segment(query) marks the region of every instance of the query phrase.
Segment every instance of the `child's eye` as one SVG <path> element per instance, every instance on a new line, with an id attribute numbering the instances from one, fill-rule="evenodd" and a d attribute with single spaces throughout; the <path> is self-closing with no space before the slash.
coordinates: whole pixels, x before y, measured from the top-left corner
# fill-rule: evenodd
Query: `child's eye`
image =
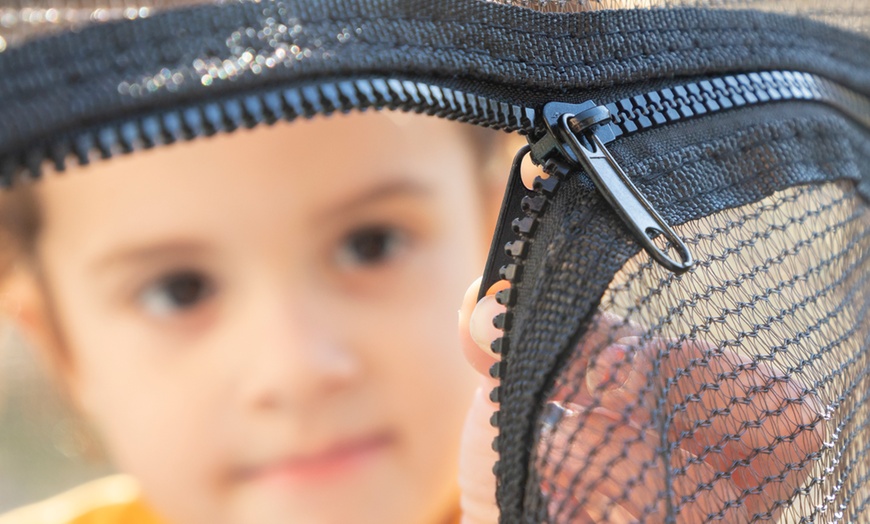
<path id="1" fill-rule="evenodd" d="M 195 271 L 181 271 L 164 276 L 143 290 L 139 296 L 139 300 L 143 308 L 151 315 L 158 317 L 164 317 L 195 308 L 210 296 L 213 291 L 213 285 L 207 277 Z"/>
<path id="2" fill-rule="evenodd" d="M 345 237 L 338 250 L 338 264 L 345 267 L 368 266 L 384 263 L 394 257 L 407 243 L 406 235 L 397 229 L 389 226 L 373 226 L 354 231 Z"/>

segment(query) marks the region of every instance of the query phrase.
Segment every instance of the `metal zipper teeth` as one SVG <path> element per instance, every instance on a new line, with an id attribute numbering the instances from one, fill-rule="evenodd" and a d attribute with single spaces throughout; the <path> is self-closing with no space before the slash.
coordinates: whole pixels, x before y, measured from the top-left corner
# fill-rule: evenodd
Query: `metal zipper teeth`
<path id="1" fill-rule="evenodd" d="M 63 170 L 71 156 L 84 166 L 95 156 L 105 159 L 133 151 L 224 132 L 287 120 L 372 108 L 400 110 L 426 114 L 497 129 L 526 132 L 532 129 L 536 114 L 533 109 L 454 89 L 416 81 L 382 78 L 319 82 L 301 87 L 286 88 L 239 96 L 228 96 L 221 100 L 125 118 L 108 124 L 61 134 L 45 142 L 30 147 L 25 151 L 0 158 L 0 185 L 9 186 L 19 174 L 40 177 L 44 161 L 50 161 L 58 171 Z"/>
<path id="2" fill-rule="evenodd" d="M 612 118 L 609 127 L 616 139 L 669 124 L 739 108 L 783 101 L 807 101 L 821 103 L 833 107 L 870 130 L 870 98 L 821 77 L 807 73 L 774 71 L 726 76 L 654 91 L 606 104 Z M 500 380 L 504 379 L 506 367 L 504 359 L 510 350 L 510 333 L 513 326 L 513 308 L 517 302 L 517 290 L 513 287 L 522 280 L 525 260 L 535 239 L 538 224 L 559 186 L 560 179 L 577 171 L 560 162 L 550 162 L 542 166 L 550 178 L 544 179 L 537 177 L 532 190 L 522 198 L 520 213 L 509 225 L 515 237 L 503 244 L 504 252 L 512 261 L 496 270 L 498 277 L 484 275 L 481 294 L 497 280 L 508 280 L 511 287 L 496 292 L 495 299 L 507 309 L 493 319 L 493 325 L 503 331 L 503 336 L 492 342 L 491 349 L 503 359 L 490 368 L 490 376 Z M 500 403 L 500 386 L 495 386 L 489 397 L 495 403 Z M 497 225 L 496 236 L 503 235 L 508 225 L 505 221 Z M 499 412 L 495 411 L 490 424 L 499 429 Z M 499 451 L 498 435 L 493 442 L 493 449 Z M 488 262 L 489 272 L 494 272 L 492 264 Z"/>
<path id="3" fill-rule="evenodd" d="M 803 100 L 817 102 L 832 106 L 870 129 L 870 98 L 821 77 L 808 73 L 784 71 L 773 71 L 726 76 L 659 90 L 623 99 L 606 105 L 613 116 L 611 126 L 616 138 L 674 122 L 737 108 L 774 102 Z"/>
<path id="4" fill-rule="evenodd" d="M 369 108 L 384 108 L 417 112 L 508 131 L 533 132 L 536 124 L 536 109 L 430 83 L 392 78 L 365 79 L 319 82 L 311 85 L 273 90 L 239 96 L 230 95 L 221 100 L 131 117 L 86 129 L 60 133 L 51 139 L 0 158 L 0 185 L 7 187 L 20 172 L 36 177 L 41 174 L 43 161 L 51 161 L 57 170 L 63 170 L 70 155 L 81 164 L 88 164 L 94 154 L 104 159 L 132 151 L 266 123 Z M 852 115 L 864 115 L 862 122 L 870 127 L 870 101 L 843 87 L 815 75 L 796 72 L 770 72 L 728 76 L 660 90 L 620 100 L 607 105 L 613 116 L 610 126 L 617 137 L 724 109 L 779 100 L 812 100 L 830 104 Z"/>

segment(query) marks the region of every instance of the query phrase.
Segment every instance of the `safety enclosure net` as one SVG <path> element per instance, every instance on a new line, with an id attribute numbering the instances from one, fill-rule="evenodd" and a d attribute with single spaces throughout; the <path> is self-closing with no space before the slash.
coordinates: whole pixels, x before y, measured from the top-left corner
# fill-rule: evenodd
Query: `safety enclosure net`
<path id="1" fill-rule="evenodd" d="M 210 3 L 223 3 L 242 0 L 0 0 L 0 50 L 19 44 L 33 37 L 71 28 L 79 28 L 90 24 L 114 20 L 145 18 L 166 10 Z M 669 8 L 692 7 L 722 9 L 750 9 L 802 16 L 864 34 L 870 33 L 870 4 L 864 0 L 843 0 L 835 3 L 822 0 L 482 0 L 514 5 L 544 12 L 567 13 L 595 10 Z"/>
<path id="2" fill-rule="evenodd" d="M 865 522 L 870 503 L 868 417 L 868 269 L 870 214 L 851 183 L 830 183 L 790 188 L 760 201 L 682 225 L 678 232 L 697 255 L 696 269 L 681 276 L 668 272 L 641 253 L 630 260 L 613 279 L 590 326 L 559 373 L 541 418 L 535 465 L 550 522 L 759 522 Z"/>
<path id="3" fill-rule="evenodd" d="M 788 131 L 763 135 L 724 152 L 712 137 L 687 127 L 673 134 L 694 137 L 681 152 L 653 145 L 616 147 L 619 161 L 643 189 L 680 208 L 708 208 L 674 229 L 695 256 L 695 267 L 680 275 L 665 269 L 642 250 L 611 266 L 604 260 L 621 245 L 599 216 L 612 211 L 595 198 L 583 202 L 587 183 L 571 181 L 551 203 L 557 208 L 531 213 L 539 230 L 519 237 L 530 251 L 522 262 L 522 277 L 508 301 L 510 320 L 500 322 L 507 332 L 499 398 L 514 394 L 530 380 L 547 383 L 541 396 L 525 395 L 536 423 L 527 443 L 529 456 L 522 488 L 511 487 L 523 461 L 510 459 L 523 448 L 511 446 L 507 437 L 497 443 L 504 459 L 500 481 L 505 493 L 524 493 L 519 505 L 506 495 L 499 501 L 508 512 L 504 522 L 588 523 L 593 522 L 867 522 L 870 503 L 870 436 L 867 404 L 870 324 L 867 320 L 870 221 L 867 194 L 850 181 L 779 185 L 776 191 L 757 191 L 771 177 L 840 173 L 845 163 L 856 177 L 867 179 L 868 134 L 856 127 L 847 132 L 850 153 L 835 154 L 825 138 L 813 142 L 811 127 L 788 127 Z M 870 34 L 870 3 L 865 1 L 763 0 L 517 0 L 503 2 L 549 13 L 569 13 L 615 9 L 682 9 L 754 10 L 796 16 L 854 32 L 856 40 Z M 743 193 L 740 198 L 716 204 L 718 191 Z M 755 127 L 751 110 L 743 110 L 745 121 L 732 129 Z M 521 429 L 502 422 L 502 434 Z M 700 127 L 716 127 L 717 116 Z M 600 286 L 603 293 L 579 291 Z M 803 141 L 803 153 L 791 148 Z"/>

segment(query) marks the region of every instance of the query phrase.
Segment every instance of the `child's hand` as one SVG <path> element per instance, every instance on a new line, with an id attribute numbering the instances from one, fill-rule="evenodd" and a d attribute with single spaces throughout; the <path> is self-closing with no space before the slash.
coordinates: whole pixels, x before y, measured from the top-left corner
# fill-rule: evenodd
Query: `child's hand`
<path id="1" fill-rule="evenodd" d="M 492 470 L 498 455 L 492 448 L 492 442 L 499 432 L 490 424 L 490 417 L 499 407 L 490 401 L 489 394 L 499 382 L 489 376 L 488 368 L 499 359 L 490 350 L 489 342 L 500 336 L 501 332 L 492 326 L 492 318 L 504 308 L 496 303 L 493 297 L 487 297 L 480 307 L 476 307 L 476 299 L 481 280 L 477 279 L 467 290 L 459 314 L 459 335 L 462 348 L 470 364 L 480 375 L 480 384 L 476 391 L 463 430 L 460 458 L 460 475 L 459 482 L 461 490 L 462 524 L 497 524 L 498 512 L 495 500 L 496 481 Z M 471 336 L 472 322 L 475 330 L 475 339 Z"/>
<path id="2" fill-rule="evenodd" d="M 577 357 L 548 402 L 543 432 L 538 444 L 538 467 L 543 479 L 541 489 L 548 498 L 551 522 L 560 524 L 602 522 L 661 522 L 665 513 L 663 466 L 657 452 L 661 445 L 661 432 L 649 416 L 655 398 L 646 383 L 658 353 L 667 352 L 655 374 L 665 377 L 682 376 L 667 394 L 665 410 L 676 412 L 667 431 L 667 443 L 679 443 L 671 455 L 670 470 L 685 469 L 674 477 L 672 502 L 679 510 L 677 523 L 704 522 L 710 513 L 719 513 L 726 522 L 749 522 L 759 513 L 774 521 L 779 511 L 773 502 L 787 500 L 808 477 L 812 454 L 820 450 L 824 436 L 821 405 L 798 383 L 764 362 L 758 362 L 708 342 L 670 343 L 662 338 L 641 342 L 642 327 L 626 325 L 611 332 L 623 320 L 605 315 L 576 349 Z M 492 327 L 491 318 L 502 309 L 491 296 L 475 306 L 477 284 L 467 292 L 460 315 L 460 338 L 468 360 L 481 375 L 481 383 L 464 429 L 460 476 L 465 524 L 490 524 L 498 522 L 494 499 L 495 481 L 490 469 L 497 457 L 490 444 L 497 431 L 490 427 L 489 417 L 497 407 L 488 401 L 488 392 L 498 383 L 488 376 L 488 368 L 496 359 L 488 344 L 502 333 Z M 589 366 L 585 356 L 608 341 L 607 337 L 615 338 Z"/>

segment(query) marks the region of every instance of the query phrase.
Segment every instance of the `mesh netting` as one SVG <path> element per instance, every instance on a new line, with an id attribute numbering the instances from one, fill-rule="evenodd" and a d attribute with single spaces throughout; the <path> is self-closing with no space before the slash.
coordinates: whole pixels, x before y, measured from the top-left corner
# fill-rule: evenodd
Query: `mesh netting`
<path id="1" fill-rule="evenodd" d="M 843 0 L 834 2 L 827 0 L 489 0 L 502 3 L 520 6 L 546 12 L 575 12 L 593 10 L 642 8 L 667 8 L 690 7 L 722 9 L 752 9 L 808 17 L 835 26 L 865 34 L 870 33 L 870 3 L 865 0 Z"/>
<path id="2" fill-rule="evenodd" d="M 208 3 L 222 3 L 228 0 L 0 0 L 0 52 L 7 48 L 21 43 L 32 37 L 41 35 L 72 27 L 80 27 L 91 23 L 121 19 L 132 19 L 151 16 L 155 12 L 168 9 Z M 870 35 L 870 3 L 865 0 L 844 0 L 833 2 L 826 0 L 488 0 L 525 7 L 546 12 L 571 12 L 607 9 L 696 7 L 730 9 L 753 9 L 808 17 L 842 28 Z"/>
<path id="3" fill-rule="evenodd" d="M 616 275 L 602 301 L 595 320 L 578 345 L 557 380 L 542 417 L 535 462 L 544 505 L 552 523 L 603 522 L 867 522 L 870 505 L 870 489 L 868 380 L 868 258 L 870 254 L 870 213 L 850 182 L 792 188 L 755 204 L 722 212 L 677 228 L 699 260 L 692 271 L 679 277 L 652 263 L 644 252 L 636 256 Z"/>
<path id="4" fill-rule="evenodd" d="M 151 16 L 154 12 L 204 3 L 219 3 L 220 0 L 0 0 L 0 53 L 9 47 L 20 44 L 31 38 L 71 28 L 78 28 L 89 24 L 122 19 L 131 20 Z"/>

